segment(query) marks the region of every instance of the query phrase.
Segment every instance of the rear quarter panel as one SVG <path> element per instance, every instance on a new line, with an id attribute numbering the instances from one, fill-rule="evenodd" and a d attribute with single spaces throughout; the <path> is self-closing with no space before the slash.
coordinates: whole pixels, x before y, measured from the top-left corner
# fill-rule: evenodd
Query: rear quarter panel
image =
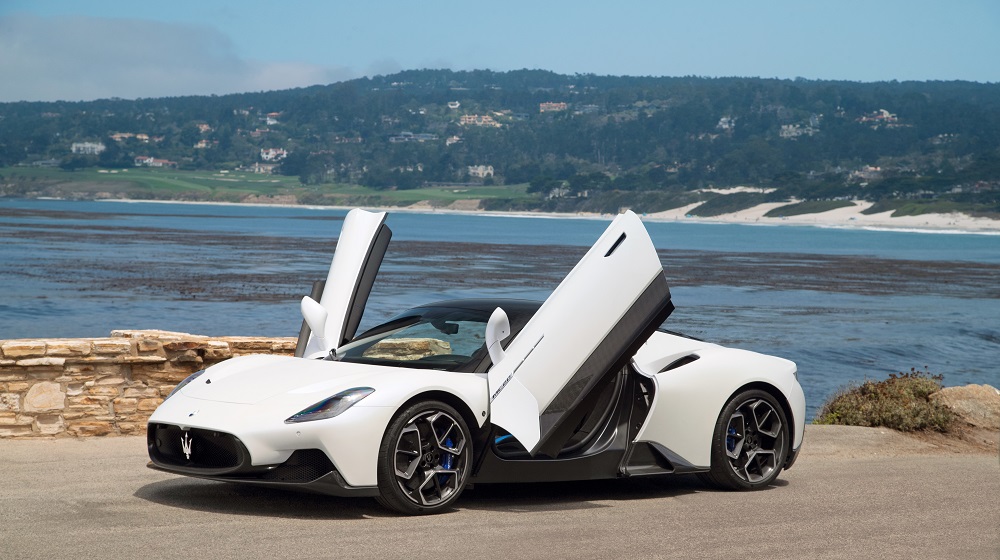
<path id="1" fill-rule="evenodd" d="M 709 468 L 711 464 L 711 447 L 714 428 L 722 410 L 731 397 L 747 385 L 760 382 L 773 388 L 788 406 L 790 413 L 792 448 L 801 446 L 805 413 L 805 399 L 795 375 L 796 368 L 793 362 L 780 358 L 744 350 L 726 348 L 717 345 L 656 332 L 634 357 L 633 364 L 640 373 L 655 380 L 656 390 L 651 410 L 635 441 L 658 443 L 676 454 L 693 467 Z M 675 360 L 691 354 L 699 355 L 699 360 L 668 371 L 657 373 Z"/>

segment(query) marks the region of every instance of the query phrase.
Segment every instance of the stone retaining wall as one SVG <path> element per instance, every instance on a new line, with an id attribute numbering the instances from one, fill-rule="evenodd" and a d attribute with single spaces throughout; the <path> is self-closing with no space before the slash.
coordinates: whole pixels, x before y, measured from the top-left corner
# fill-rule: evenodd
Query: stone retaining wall
<path id="1" fill-rule="evenodd" d="M 295 338 L 211 337 L 163 331 L 113 331 L 110 337 L 89 339 L 0 340 L 0 437 L 39 437 L 143 434 L 148 417 L 175 385 L 193 372 L 234 356 L 249 354 L 294 354 Z"/>

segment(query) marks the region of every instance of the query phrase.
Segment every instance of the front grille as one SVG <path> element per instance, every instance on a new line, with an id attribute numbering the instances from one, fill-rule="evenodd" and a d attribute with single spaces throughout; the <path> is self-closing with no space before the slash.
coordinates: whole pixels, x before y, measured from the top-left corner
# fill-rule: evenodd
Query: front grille
<path id="1" fill-rule="evenodd" d="M 243 446 L 235 436 L 221 432 L 193 428 L 184 430 L 177 426 L 166 424 L 150 424 L 147 433 L 150 456 L 155 463 L 197 469 L 232 469 L 240 466 L 244 459 Z"/>
<path id="2" fill-rule="evenodd" d="M 316 449 L 297 450 L 282 464 L 261 474 L 259 480 L 293 483 L 304 483 L 313 481 L 334 470 L 333 464 L 322 450 Z"/>

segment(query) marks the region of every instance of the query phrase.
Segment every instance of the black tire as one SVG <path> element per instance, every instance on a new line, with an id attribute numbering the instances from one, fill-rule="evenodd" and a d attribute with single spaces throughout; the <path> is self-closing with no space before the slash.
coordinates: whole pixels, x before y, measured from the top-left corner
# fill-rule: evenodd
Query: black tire
<path id="1" fill-rule="evenodd" d="M 736 394 L 722 410 L 713 433 L 710 472 L 699 475 L 702 480 L 715 487 L 731 490 L 752 490 L 764 488 L 775 480 L 784 466 L 789 447 L 789 425 L 783 409 L 772 395 L 762 390 L 749 390 Z"/>
<path id="2" fill-rule="evenodd" d="M 377 476 L 380 495 L 377 499 L 382 505 L 399 512 L 412 515 L 438 513 L 449 508 L 464 490 L 471 470 L 472 456 L 472 439 L 467 425 L 462 416 L 454 408 L 443 402 L 430 400 L 415 403 L 397 413 L 389 425 L 380 445 Z"/>

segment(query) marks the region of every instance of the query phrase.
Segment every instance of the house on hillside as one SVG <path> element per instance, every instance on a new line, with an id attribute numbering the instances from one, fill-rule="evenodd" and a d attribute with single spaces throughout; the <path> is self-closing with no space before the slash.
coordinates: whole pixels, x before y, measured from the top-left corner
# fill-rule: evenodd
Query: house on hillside
<path id="1" fill-rule="evenodd" d="M 390 143 L 413 142 L 421 142 L 419 143 L 438 140 L 438 136 L 436 134 L 426 133 L 421 133 L 415 134 L 409 131 L 405 131 L 397 135 L 389 137 Z"/>
<path id="2" fill-rule="evenodd" d="M 493 127 L 499 127 L 502 125 L 489 115 L 482 115 L 474 114 L 472 115 L 464 115 L 460 117 L 460 124 L 464 126 L 467 125 Z"/>
<path id="3" fill-rule="evenodd" d="M 275 169 L 281 164 L 273 163 L 264 163 L 256 162 L 250 167 L 250 171 L 256 174 L 273 174 Z"/>
<path id="4" fill-rule="evenodd" d="M 260 151 L 260 158 L 264 161 L 279 161 L 285 159 L 289 153 L 285 150 L 280 148 L 262 148 Z"/>
<path id="5" fill-rule="evenodd" d="M 85 155 L 98 155 L 104 151 L 105 151 L 106 147 L 102 142 L 74 142 L 71 146 L 71 153 Z"/>
<path id="6" fill-rule="evenodd" d="M 153 158 L 152 156 L 136 156 L 134 159 L 134 165 L 138 167 L 165 168 L 177 168 L 177 163 L 169 160 Z"/>
<path id="7" fill-rule="evenodd" d="M 494 175 L 494 169 L 492 165 L 476 165 L 474 166 L 468 166 L 467 171 L 469 176 L 478 178 L 493 177 Z"/>

